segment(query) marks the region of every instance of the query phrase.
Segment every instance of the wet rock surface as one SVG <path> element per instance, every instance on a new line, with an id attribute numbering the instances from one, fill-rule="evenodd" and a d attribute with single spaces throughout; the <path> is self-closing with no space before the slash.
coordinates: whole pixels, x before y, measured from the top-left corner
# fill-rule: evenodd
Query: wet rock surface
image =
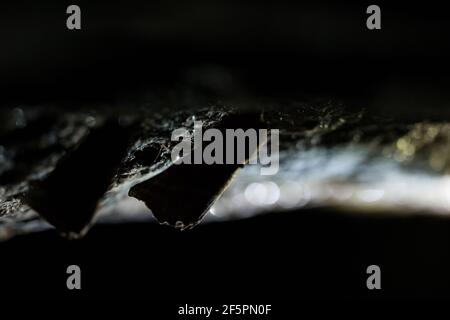
<path id="1" fill-rule="evenodd" d="M 338 101 L 323 100 L 251 103 L 225 103 L 215 99 L 215 103 L 199 103 L 176 108 L 167 103 L 145 103 L 137 107 L 93 106 L 64 111 L 52 106 L 8 107 L 1 111 L 0 156 L 0 237 L 6 239 L 18 233 L 47 228 L 42 218 L 66 236 L 75 237 L 83 233 L 98 214 L 100 222 L 117 221 L 134 221 L 142 211 L 151 211 L 158 221 L 182 228 L 193 226 L 205 217 L 207 221 L 243 217 L 268 211 L 272 212 L 297 209 L 307 206 L 331 206 L 378 211 L 388 209 L 403 211 L 407 208 L 417 208 L 433 213 L 446 214 L 450 211 L 449 198 L 450 183 L 448 178 L 450 138 L 447 121 L 417 120 L 400 121 L 394 117 L 380 117 L 358 108 L 350 108 Z M 280 171 L 274 176 L 260 176 L 257 165 L 246 165 L 242 171 L 239 165 L 172 165 L 170 155 L 174 143 L 171 139 L 172 130 L 182 127 L 192 131 L 196 120 L 203 122 L 205 128 L 280 128 Z M 144 202 L 147 209 L 130 202 L 130 196 Z"/>
<path id="2" fill-rule="evenodd" d="M 256 150 L 247 144 L 245 150 L 247 156 L 241 164 L 235 157 L 234 164 L 226 164 L 223 160 L 221 164 L 194 163 L 194 155 L 199 149 L 203 154 L 204 146 L 197 146 L 193 145 L 192 153 L 183 156 L 190 159 L 188 163 L 173 164 L 168 168 L 158 175 L 134 186 L 130 190 L 129 195 L 145 202 L 147 207 L 151 209 L 155 217 L 162 223 L 166 223 L 181 229 L 195 226 L 203 217 L 232 181 L 234 177 Z M 248 114 L 230 113 L 224 114 L 222 119 L 210 127 L 220 131 L 225 136 L 226 129 L 257 129 L 263 126 L 259 113 Z M 226 142 L 222 140 L 223 146 L 221 153 L 223 157 L 227 156 Z M 237 153 L 237 145 L 235 145 L 233 151 L 235 156 Z"/>

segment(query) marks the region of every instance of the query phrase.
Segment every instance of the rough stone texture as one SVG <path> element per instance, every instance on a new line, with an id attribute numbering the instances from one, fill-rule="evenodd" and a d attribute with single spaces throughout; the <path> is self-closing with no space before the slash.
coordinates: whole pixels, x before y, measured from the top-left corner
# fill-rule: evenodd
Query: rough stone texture
<path id="1" fill-rule="evenodd" d="M 0 235 L 3 240 L 17 233 L 48 227 L 41 217 L 50 222 L 61 233 L 74 237 L 80 235 L 91 223 L 96 211 L 103 222 L 139 220 L 147 209 L 128 198 L 128 193 L 144 201 L 160 222 L 166 222 L 182 228 L 196 224 L 213 204 L 207 219 L 227 219 L 231 217 L 243 217 L 268 210 L 275 211 L 311 206 L 355 207 L 378 211 L 388 208 L 400 211 L 406 208 L 425 209 L 432 213 L 447 214 L 450 210 L 449 155 L 450 131 L 448 122 L 412 121 L 399 121 L 377 117 L 362 110 L 350 110 L 342 103 L 331 101 L 286 102 L 260 104 L 257 108 L 241 103 L 194 104 L 177 108 L 151 102 L 135 108 L 97 106 L 64 112 L 53 106 L 26 106 L 7 108 L 1 112 L 0 153 Z M 228 171 L 212 172 L 198 168 L 188 173 L 183 167 L 171 168 L 170 151 L 173 144 L 170 140 L 171 132 L 176 128 L 185 127 L 191 130 L 195 120 L 202 120 L 206 128 L 219 127 L 231 116 L 248 123 L 242 110 L 258 119 L 262 128 L 280 128 L 280 170 L 276 176 L 262 176 L 258 174 L 258 166 L 247 165 L 218 200 L 237 168 Z"/>

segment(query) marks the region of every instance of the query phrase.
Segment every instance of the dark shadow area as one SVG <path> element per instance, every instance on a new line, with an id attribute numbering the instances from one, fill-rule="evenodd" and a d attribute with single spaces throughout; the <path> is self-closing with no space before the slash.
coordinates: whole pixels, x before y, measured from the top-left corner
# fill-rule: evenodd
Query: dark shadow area
<path id="1" fill-rule="evenodd" d="M 184 303 L 197 300 L 221 302 L 242 300 L 273 301 L 280 298 L 293 299 L 371 299 L 448 298 L 450 254 L 447 248 L 450 241 L 450 220 L 420 216 L 400 217 L 385 217 L 351 216 L 325 209 L 272 214 L 233 222 L 203 224 L 192 230 L 182 232 L 154 224 L 96 225 L 83 240 L 68 241 L 61 238 L 53 231 L 21 236 L 0 245 L 2 256 L 0 274 L 8 276 L 2 277 L 2 297 L 109 297 L 118 298 L 173 299 Z M 71 264 L 78 264 L 82 271 L 82 290 L 77 293 L 66 289 L 66 267 Z M 372 264 L 379 265 L 382 271 L 382 291 L 369 291 L 366 287 L 366 267 Z"/>
<path id="2" fill-rule="evenodd" d="M 444 115 L 448 116 L 446 105 L 450 66 L 448 62 L 450 30 L 444 3 L 437 1 L 423 3 L 397 2 L 376 2 L 382 9 L 382 30 L 370 31 L 366 28 L 366 9 L 369 3 L 323 1 L 303 1 L 294 3 L 286 1 L 207 1 L 197 0 L 186 3 L 182 1 L 139 1 L 97 2 L 77 1 L 82 10 L 82 30 L 69 32 L 65 25 L 67 4 L 47 1 L 14 3 L 3 2 L 0 12 L 0 74 L 1 104 L 40 104 L 47 101 L 57 101 L 60 106 L 76 106 L 97 102 L 133 105 L 143 92 L 161 93 L 179 86 L 187 85 L 201 88 L 206 82 L 209 87 L 214 86 L 214 76 L 204 79 L 192 76 L 192 70 L 218 70 L 217 77 L 221 80 L 222 71 L 240 81 L 224 88 L 221 94 L 230 95 L 271 96 L 284 99 L 308 96 L 324 96 L 344 99 L 350 104 L 372 109 L 384 115 L 399 115 L 406 118 L 423 116 L 438 119 Z"/>

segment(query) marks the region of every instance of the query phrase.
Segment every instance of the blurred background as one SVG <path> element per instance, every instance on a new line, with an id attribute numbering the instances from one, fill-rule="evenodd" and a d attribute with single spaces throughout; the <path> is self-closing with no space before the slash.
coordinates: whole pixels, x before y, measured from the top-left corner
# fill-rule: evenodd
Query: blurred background
<path id="1" fill-rule="evenodd" d="M 394 4 L 377 2 L 382 9 L 382 30 L 370 31 L 366 28 L 366 9 L 371 3 L 347 3 L 327 1 L 267 1 L 260 3 L 249 1 L 156 1 L 78 2 L 82 12 L 82 30 L 69 32 L 65 27 L 67 2 L 31 1 L 19 4 L 2 2 L 0 24 L 2 47 L 0 63 L 3 103 L 10 101 L 39 102 L 49 100 L 99 99 L 109 101 L 144 90 L 183 83 L 191 75 L 190 70 L 201 68 L 221 68 L 240 80 L 235 86 L 242 92 L 285 97 L 311 93 L 333 95 L 350 99 L 365 98 L 364 105 L 383 109 L 382 113 L 399 111 L 404 115 L 423 113 L 431 114 L 435 108 L 445 113 L 449 45 L 446 40 L 449 32 L 443 5 L 433 1 L 424 5 L 405 1 Z M 380 98 L 386 103 L 376 103 Z"/>

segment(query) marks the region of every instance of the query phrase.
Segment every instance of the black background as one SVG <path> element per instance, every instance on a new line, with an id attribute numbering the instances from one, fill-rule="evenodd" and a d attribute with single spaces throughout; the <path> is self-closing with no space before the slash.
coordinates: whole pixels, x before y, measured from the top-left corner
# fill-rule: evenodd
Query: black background
<path id="1" fill-rule="evenodd" d="M 18 4 L 2 2 L 0 25 L 1 44 L 0 61 L 0 87 L 3 94 L 2 104 L 13 103 L 41 103 L 45 101 L 89 101 L 116 102 L 122 98 L 131 99 L 138 93 L 167 89 L 184 83 L 192 70 L 211 67 L 222 68 L 240 80 L 229 94 L 245 93 L 286 98 L 312 94 L 343 98 L 362 106 L 388 113 L 396 109 L 403 111 L 400 116 L 407 116 L 411 108 L 419 115 L 433 116 L 445 109 L 449 64 L 447 59 L 450 47 L 447 40 L 450 32 L 444 3 L 430 1 L 425 4 L 406 1 L 391 3 L 377 2 L 382 8 L 382 30 L 371 31 L 366 28 L 366 9 L 370 2 L 306 1 L 291 2 L 283 1 L 156 1 L 78 2 L 82 10 L 82 31 L 70 31 L 65 28 L 68 2 L 31 1 Z M 420 110 L 438 108 L 438 112 Z"/>

